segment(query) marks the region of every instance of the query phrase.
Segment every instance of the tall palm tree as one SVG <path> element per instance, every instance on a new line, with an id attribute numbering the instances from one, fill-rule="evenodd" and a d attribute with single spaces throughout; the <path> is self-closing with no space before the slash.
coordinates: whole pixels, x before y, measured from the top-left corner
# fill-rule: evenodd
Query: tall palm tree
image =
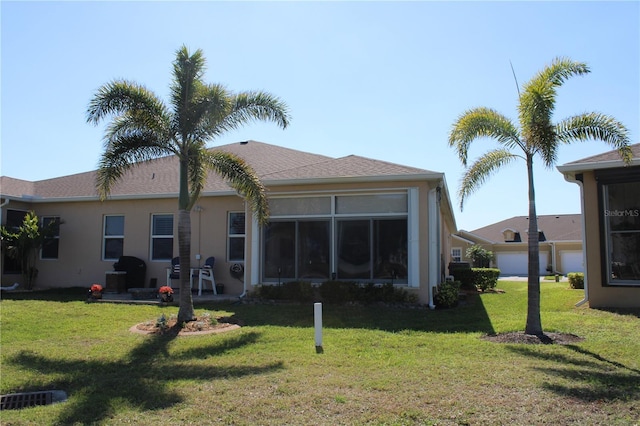
<path id="1" fill-rule="evenodd" d="M 625 162 L 629 163 L 632 158 L 627 128 L 612 117 L 594 112 L 581 114 L 553 123 L 552 118 L 558 88 L 570 77 L 590 73 L 589 67 L 585 63 L 575 62 L 567 58 L 556 58 L 519 90 L 518 119 L 519 127 L 505 116 L 492 109 L 481 107 L 466 111 L 454 122 L 449 138 L 449 146 L 454 147 L 462 164 L 466 169 L 459 186 L 460 207 L 462 211 L 465 198 L 476 190 L 492 175 L 502 167 L 517 160 L 524 160 L 527 166 L 529 210 L 528 251 L 528 304 L 525 334 L 543 336 L 540 312 L 539 237 L 536 210 L 533 171 L 534 157 L 539 156 L 546 167 L 550 168 L 556 163 L 559 146 L 577 141 L 601 140 L 616 148 Z M 468 153 L 471 142 L 480 138 L 488 138 L 497 141 L 500 146 L 487 152 L 467 167 Z"/>
<path id="2" fill-rule="evenodd" d="M 261 223 L 266 223 L 269 212 L 264 187 L 253 170 L 240 158 L 231 154 L 207 149 L 206 142 L 228 131 L 254 120 L 272 121 L 284 129 L 288 126 L 290 118 L 286 104 L 270 94 L 261 91 L 232 93 L 220 84 L 207 84 L 202 80 L 206 62 L 200 49 L 191 54 L 185 46 L 177 50 L 174 65 L 169 107 L 153 93 L 141 85 L 125 80 L 115 80 L 99 88 L 87 108 L 87 121 L 96 125 L 107 116 L 112 118 L 105 132 L 105 149 L 100 160 L 96 184 L 101 199 L 106 199 L 113 185 L 136 163 L 174 154 L 179 160 L 178 238 L 180 264 L 180 306 L 178 316 L 180 322 L 193 320 L 195 316 L 189 283 L 191 246 L 191 210 L 198 199 L 209 170 L 219 173 L 242 196 L 247 200 L 253 212 Z"/>

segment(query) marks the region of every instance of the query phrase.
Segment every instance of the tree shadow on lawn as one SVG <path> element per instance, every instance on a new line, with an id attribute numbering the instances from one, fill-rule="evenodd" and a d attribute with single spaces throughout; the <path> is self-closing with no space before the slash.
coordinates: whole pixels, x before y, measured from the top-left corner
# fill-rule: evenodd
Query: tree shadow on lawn
<path id="1" fill-rule="evenodd" d="M 282 362 L 251 366 L 235 367 L 219 367 L 215 365 L 188 365 L 189 360 L 216 356 L 241 347 L 255 343 L 259 337 L 260 333 L 250 332 L 217 340 L 208 346 L 177 357 L 169 357 L 169 344 L 177 337 L 175 333 L 146 337 L 140 345 L 132 349 L 126 358 L 112 361 L 104 361 L 56 359 L 28 352 L 22 352 L 7 361 L 26 369 L 40 371 L 46 378 L 57 377 L 52 381 L 46 381 L 41 384 L 30 382 L 25 392 L 38 390 L 57 389 L 67 392 L 70 398 L 65 404 L 59 418 L 51 423 L 60 424 L 91 424 L 98 423 L 114 414 L 114 404 L 125 403 L 142 410 L 161 410 L 182 402 L 183 398 L 178 392 L 168 390 L 169 383 L 179 380 L 195 380 L 208 381 L 233 377 L 263 374 L 284 368 Z"/>
<path id="2" fill-rule="evenodd" d="M 556 348 L 566 348 L 574 353 L 559 353 L 563 349 L 558 349 L 551 353 L 542 352 L 530 347 L 519 345 L 507 347 L 512 351 L 525 356 L 556 363 L 558 367 L 547 367 L 537 366 L 532 369 L 551 377 L 557 377 L 565 380 L 554 382 L 550 380 L 545 382 L 543 387 L 559 395 L 571 397 L 587 402 L 602 401 L 640 401 L 640 371 L 615 361 L 609 360 L 597 354 L 575 345 L 552 346 Z"/>
<path id="3" fill-rule="evenodd" d="M 382 304 L 336 304 L 322 303 L 322 327 L 327 328 L 354 328 L 370 329 L 394 332 L 409 330 L 449 333 L 480 332 L 490 334 L 495 333 L 490 319 L 479 295 L 471 293 L 456 308 L 431 310 L 425 306 L 417 307 L 389 306 Z M 208 303 L 198 304 L 198 308 L 220 309 L 233 311 L 235 316 L 243 319 L 246 324 L 251 326 L 270 325 L 286 327 L 314 327 L 314 302 L 309 303 L 247 304 L 234 304 Z"/>

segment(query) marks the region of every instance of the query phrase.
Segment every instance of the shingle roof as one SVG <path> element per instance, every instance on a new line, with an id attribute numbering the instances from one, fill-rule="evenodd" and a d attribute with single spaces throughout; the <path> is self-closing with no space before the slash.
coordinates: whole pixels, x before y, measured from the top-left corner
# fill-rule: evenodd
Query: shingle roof
<path id="1" fill-rule="evenodd" d="M 335 158 L 277 146 L 255 141 L 248 141 L 219 146 L 211 149 L 233 153 L 240 157 L 253 167 L 262 182 L 273 185 L 280 181 L 326 179 L 347 179 L 355 177 L 380 178 L 388 177 L 438 175 L 436 172 L 355 156 Z M 111 196 L 175 196 L 178 192 L 179 177 L 177 156 L 169 156 L 137 164 L 112 189 Z M 67 176 L 33 182 L 24 181 L 7 177 L 0 177 L 0 192 L 3 196 L 38 199 L 71 199 L 94 198 L 98 195 L 95 189 L 96 170 Z M 207 180 L 203 193 L 227 192 L 231 189 L 216 173 L 210 173 Z"/>
<path id="2" fill-rule="evenodd" d="M 616 149 L 610 151 L 567 163 L 565 164 L 586 164 L 603 162 L 614 161 L 622 161 L 618 150 Z M 633 154 L 633 158 L 636 159 L 640 158 L 640 143 L 637 144 L 631 145 L 630 146 Z"/>
<path id="3" fill-rule="evenodd" d="M 538 230 L 544 233 L 546 241 L 582 241 L 582 219 L 580 214 L 566 214 L 564 215 L 544 215 L 538 216 Z M 505 243 L 503 231 L 509 229 L 520 233 L 523 242 L 527 242 L 527 233 L 529 222 L 528 216 L 517 216 L 468 232 L 495 243 Z"/>

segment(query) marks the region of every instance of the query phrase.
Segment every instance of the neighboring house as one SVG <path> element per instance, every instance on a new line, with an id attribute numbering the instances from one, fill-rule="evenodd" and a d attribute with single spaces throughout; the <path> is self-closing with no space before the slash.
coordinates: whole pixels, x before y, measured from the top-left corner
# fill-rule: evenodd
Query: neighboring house
<path id="1" fill-rule="evenodd" d="M 562 165 L 557 167 L 566 180 L 578 184 L 581 191 L 582 209 L 584 220 L 584 244 L 586 255 L 585 288 L 585 299 L 591 307 L 640 307 L 640 143 L 631 146 L 633 153 L 633 159 L 630 165 L 625 166 L 616 150 Z"/>
<path id="2" fill-rule="evenodd" d="M 335 158 L 289 149 L 254 141 L 247 141 L 213 148 L 237 154 L 253 167 L 268 190 L 271 214 L 269 226 L 259 227 L 241 198 L 215 174 L 211 173 L 199 201 L 191 213 L 192 235 L 192 267 L 201 266 L 207 257 L 215 256 L 215 282 L 225 284 L 225 293 L 241 295 L 259 284 L 272 284 L 292 280 L 305 280 L 319 283 L 333 278 L 363 282 L 392 283 L 417 294 L 421 303 L 432 303 L 433 289 L 446 275 L 444 267 L 449 261 L 449 235 L 457 231 L 444 174 L 357 156 Z M 36 288 L 83 286 L 105 282 L 105 275 L 122 254 L 145 260 L 147 268 L 146 281 L 156 277 L 159 286 L 165 283 L 166 269 L 178 252 L 177 229 L 178 162 L 173 156 L 138 164 L 114 187 L 108 200 L 100 202 L 95 189 L 95 171 L 34 182 L 2 177 L 0 191 L 2 224 L 18 225 L 27 210 L 34 210 L 44 221 L 59 220 L 63 223 L 57 236 L 42 249 L 36 266 L 39 270 Z M 10 261 L 3 260 L 2 283 L 12 284 L 21 277 Z M 230 274 L 230 267 L 237 264 L 244 265 L 244 277 Z"/>
<path id="3" fill-rule="evenodd" d="M 527 216 L 517 216 L 471 231 L 462 230 L 452 237 L 452 259 L 460 253 L 460 261 L 470 261 L 466 256 L 466 249 L 476 244 L 494 253 L 493 266 L 500 269 L 503 276 L 526 276 L 528 272 L 528 235 L 529 221 Z M 583 272 L 582 228 L 581 215 L 577 214 L 567 214 L 563 215 L 544 215 L 538 216 L 538 226 L 541 274 L 555 273 L 566 274 L 572 272 Z"/>

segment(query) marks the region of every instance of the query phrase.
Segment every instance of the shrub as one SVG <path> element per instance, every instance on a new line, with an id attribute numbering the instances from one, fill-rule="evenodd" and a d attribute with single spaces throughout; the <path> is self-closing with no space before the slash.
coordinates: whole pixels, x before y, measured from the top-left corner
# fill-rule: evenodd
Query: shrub
<path id="1" fill-rule="evenodd" d="M 575 289 L 584 289 L 584 273 L 576 272 L 574 273 L 568 273 L 567 275 L 569 282 L 570 288 Z"/>
<path id="2" fill-rule="evenodd" d="M 479 245 L 473 245 L 466 250 L 466 256 L 472 260 L 474 267 L 483 268 L 488 268 L 491 262 L 494 258 L 493 252 L 485 249 Z"/>
<path id="3" fill-rule="evenodd" d="M 356 301 L 358 290 L 358 283 L 347 281 L 329 280 L 321 284 L 319 288 L 320 296 L 323 302 L 332 303 L 341 303 Z"/>
<path id="4" fill-rule="evenodd" d="M 500 274 L 500 270 L 495 268 L 472 268 L 473 284 L 479 289 L 484 292 L 486 290 L 495 288 Z"/>
<path id="5" fill-rule="evenodd" d="M 442 283 L 437 286 L 437 291 L 434 296 L 434 302 L 437 307 L 442 308 L 449 308 L 457 306 L 459 301 L 459 292 L 461 285 L 461 283 L 457 281 L 448 281 L 443 283 Z"/>
<path id="6" fill-rule="evenodd" d="M 340 304 L 353 302 L 370 303 L 418 303 L 417 294 L 407 292 L 404 288 L 399 288 L 390 283 L 380 284 L 371 283 L 361 284 L 351 281 L 328 280 L 316 288 L 310 282 L 302 281 L 292 281 L 277 285 L 262 285 L 256 286 L 253 296 L 260 299 L 271 300 L 286 300 L 300 302 L 309 302 L 319 300 L 326 303 L 335 304 Z"/>
<path id="7" fill-rule="evenodd" d="M 275 300 L 286 300 L 302 302 L 314 301 L 314 290 L 310 282 L 302 281 L 291 281 L 281 284 L 275 285 L 263 285 L 257 286 L 254 293 L 255 297 L 262 299 Z"/>
<path id="8" fill-rule="evenodd" d="M 449 265 L 449 274 L 453 276 L 455 280 L 460 282 L 462 288 L 467 289 L 475 289 L 473 273 L 470 264 L 467 262 L 450 262 Z"/>

